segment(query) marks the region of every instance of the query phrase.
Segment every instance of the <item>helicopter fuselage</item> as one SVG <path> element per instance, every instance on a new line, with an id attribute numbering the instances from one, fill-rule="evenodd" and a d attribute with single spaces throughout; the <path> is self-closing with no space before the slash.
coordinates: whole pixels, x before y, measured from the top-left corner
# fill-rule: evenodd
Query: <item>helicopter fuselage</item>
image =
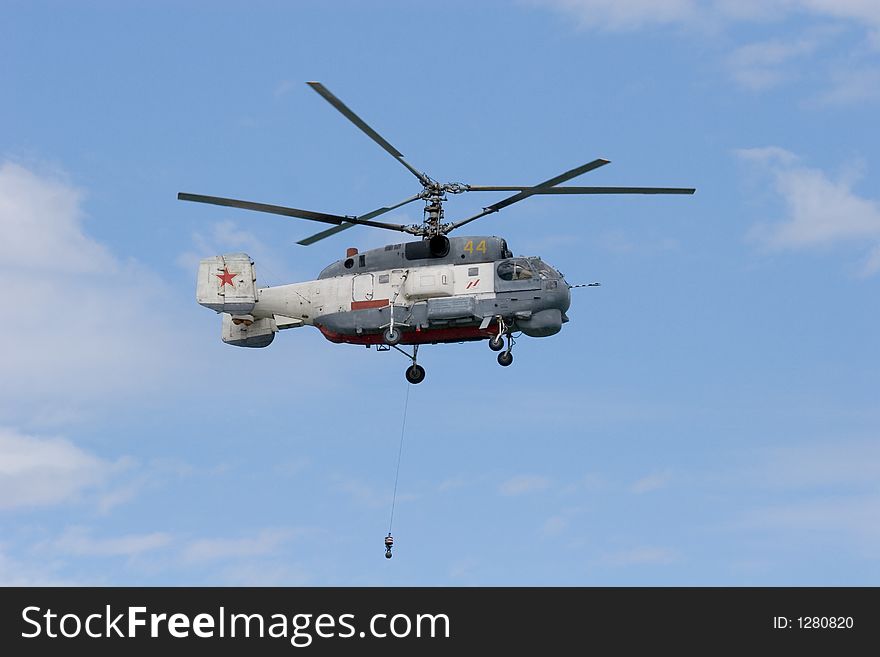
<path id="1" fill-rule="evenodd" d="M 400 343 L 414 345 L 492 339 L 504 332 L 519 331 L 536 338 L 556 334 L 568 319 L 566 313 L 570 304 L 570 289 L 560 273 L 537 257 L 513 257 L 503 238 L 484 236 L 424 240 L 390 245 L 360 253 L 350 248 L 346 257 L 326 267 L 316 280 L 279 286 L 257 288 L 252 261 L 244 253 L 205 259 L 200 265 L 198 302 L 224 314 L 222 340 L 232 345 L 250 347 L 268 347 L 277 331 L 307 325 L 315 325 L 330 342 L 369 345 L 388 344 L 387 329 L 397 327 Z"/>

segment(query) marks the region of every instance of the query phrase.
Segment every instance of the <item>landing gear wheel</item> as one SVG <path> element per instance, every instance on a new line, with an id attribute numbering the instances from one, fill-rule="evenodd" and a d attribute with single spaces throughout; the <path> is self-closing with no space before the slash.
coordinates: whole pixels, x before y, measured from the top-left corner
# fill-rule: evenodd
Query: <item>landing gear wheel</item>
<path id="1" fill-rule="evenodd" d="M 513 360 L 513 354 L 509 351 L 506 351 L 499 353 L 497 358 L 499 365 L 506 367 L 512 364 Z"/>
<path id="2" fill-rule="evenodd" d="M 425 377 L 425 372 L 424 368 L 419 365 L 415 364 L 406 370 L 405 375 L 408 382 L 412 384 L 417 384 L 423 381 Z"/>
<path id="3" fill-rule="evenodd" d="M 504 341 L 502 336 L 497 336 L 489 339 L 489 348 L 493 351 L 501 351 L 504 347 Z"/>
<path id="4" fill-rule="evenodd" d="M 399 344 L 402 338 L 402 333 L 399 329 L 395 328 L 389 327 L 383 333 L 382 337 L 385 344 L 392 346 Z"/>

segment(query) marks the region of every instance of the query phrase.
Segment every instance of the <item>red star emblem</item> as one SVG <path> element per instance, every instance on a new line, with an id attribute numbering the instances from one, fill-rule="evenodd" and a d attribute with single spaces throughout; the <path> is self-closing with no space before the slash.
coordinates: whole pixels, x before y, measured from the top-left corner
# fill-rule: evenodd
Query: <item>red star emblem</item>
<path id="1" fill-rule="evenodd" d="M 228 268 L 224 268 L 222 274 L 214 274 L 221 280 L 220 284 L 221 288 L 226 285 L 233 286 L 233 281 L 234 277 L 238 275 L 237 273 L 229 273 Z"/>

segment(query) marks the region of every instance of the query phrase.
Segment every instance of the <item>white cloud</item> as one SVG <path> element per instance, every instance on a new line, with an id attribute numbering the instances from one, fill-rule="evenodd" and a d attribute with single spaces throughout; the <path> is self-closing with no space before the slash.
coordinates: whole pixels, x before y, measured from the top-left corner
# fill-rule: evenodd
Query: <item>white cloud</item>
<path id="1" fill-rule="evenodd" d="M 775 190 L 784 203 L 786 216 L 779 222 L 755 225 L 750 232 L 750 237 L 770 248 L 781 249 L 800 249 L 825 246 L 848 242 L 863 244 L 872 250 L 862 268 L 864 275 L 877 271 L 877 242 L 880 238 L 880 202 L 860 196 L 851 189 L 858 178 L 856 166 L 834 180 L 821 170 L 803 165 L 795 155 L 777 147 L 737 150 L 739 156 L 766 168 L 773 177 Z"/>
<path id="2" fill-rule="evenodd" d="M 534 475 L 520 475 L 511 478 L 504 482 L 498 487 L 502 495 L 511 496 L 540 491 L 549 487 L 550 481 L 545 477 Z"/>
<path id="3" fill-rule="evenodd" d="M 854 22 L 872 30 L 880 28 L 880 4 L 873 0 L 532 0 L 531 4 L 547 5 L 571 15 L 583 26 L 612 30 L 631 30 L 657 25 L 703 26 L 709 24 L 776 21 L 799 15 L 820 19 L 835 19 Z"/>
<path id="4" fill-rule="evenodd" d="M 156 532 L 144 534 L 129 534 L 121 536 L 108 538 L 93 538 L 87 530 L 79 526 L 68 530 L 51 545 L 54 549 L 64 553 L 79 556 L 111 557 L 116 556 L 132 557 L 147 552 L 166 547 L 172 542 L 172 538 L 168 533 Z"/>
<path id="5" fill-rule="evenodd" d="M 582 492 L 597 493 L 608 487 L 608 483 L 606 477 L 597 473 L 589 473 L 574 482 L 566 485 L 561 490 L 567 494 L 577 494 Z"/>
<path id="6" fill-rule="evenodd" d="M 786 165 L 792 165 L 798 162 L 798 157 L 788 150 L 775 146 L 766 147 L 743 149 L 736 150 L 736 154 L 743 159 L 754 163 L 763 164 L 776 163 Z"/>
<path id="7" fill-rule="evenodd" d="M 752 43 L 737 48 L 729 55 L 727 63 L 733 77 L 739 84 L 749 89 L 760 90 L 772 87 L 795 76 L 791 68 L 786 65 L 809 56 L 827 42 L 829 37 L 837 31 L 822 30 L 812 32 L 790 40 L 777 39 Z"/>
<path id="8" fill-rule="evenodd" d="M 348 494 L 355 503 L 372 508 L 379 508 L 392 505 L 392 492 L 391 488 L 381 490 L 356 478 L 335 476 L 335 487 L 340 491 Z M 396 499 L 397 503 L 412 501 L 418 497 L 412 493 L 404 493 L 398 488 Z"/>
<path id="9" fill-rule="evenodd" d="M 549 538 L 558 536 L 564 532 L 569 526 L 569 522 L 565 517 L 557 515 L 551 517 L 546 520 L 542 527 L 542 535 Z"/>
<path id="10" fill-rule="evenodd" d="M 795 544 L 798 540 L 797 536 L 820 535 L 832 542 L 844 545 L 874 559 L 880 557 L 880 495 L 853 496 L 847 495 L 830 496 L 824 495 L 819 498 L 785 503 L 754 509 L 744 514 L 739 526 L 748 529 L 755 529 L 774 534 L 796 534 L 788 539 Z"/>
<path id="11" fill-rule="evenodd" d="M 302 533 L 287 529 L 265 529 L 253 536 L 238 538 L 223 538 L 201 539 L 194 540 L 185 547 L 183 555 L 185 561 L 200 562 L 269 555 L 278 551 L 282 546 Z"/>
<path id="12" fill-rule="evenodd" d="M 465 478 L 459 476 L 445 479 L 437 486 L 437 490 L 441 492 L 445 492 L 466 487 L 469 484 Z"/>
<path id="13" fill-rule="evenodd" d="M 3 238 L 0 242 L 0 262 L 4 268 L 57 272 L 71 276 L 78 274 L 108 271 L 113 274 L 118 265 L 106 248 L 90 239 L 83 233 L 82 224 L 84 219 L 81 207 L 84 194 L 59 178 L 41 177 L 15 163 L 5 162 L 0 167 L 0 226 Z"/>
<path id="14" fill-rule="evenodd" d="M 217 573 L 215 578 L 231 586 L 307 586 L 313 581 L 311 573 L 304 567 L 287 563 L 279 563 L 272 561 L 255 561 L 228 566 Z"/>
<path id="15" fill-rule="evenodd" d="M 863 276 L 870 276 L 880 272 L 880 244 L 870 251 L 863 265 L 862 272 Z"/>
<path id="16" fill-rule="evenodd" d="M 627 1 L 613 0 L 548 0 L 534 4 L 548 4 L 567 13 L 577 19 L 583 27 L 597 27 L 610 30 L 631 30 L 654 24 L 673 24 L 690 23 L 699 13 L 700 6 L 696 0 L 631 0 Z"/>
<path id="17" fill-rule="evenodd" d="M 237 252 L 245 252 L 254 260 L 257 271 L 259 285 L 279 285 L 288 283 L 301 277 L 300 273 L 290 270 L 287 260 L 280 257 L 276 251 L 249 231 L 241 230 L 233 220 L 223 220 L 212 225 L 208 233 L 196 232 L 192 235 L 193 249 L 180 254 L 177 259 L 178 265 L 195 276 L 199 261 L 204 258 L 222 254 Z"/>
<path id="18" fill-rule="evenodd" d="M 67 578 L 57 577 L 53 574 L 59 569 L 57 564 L 42 559 L 37 562 L 20 560 L 9 555 L 5 549 L 5 545 L 0 544 L 0 586 L 9 587 L 19 586 L 25 587 L 74 586 L 82 584 Z"/>
<path id="19" fill-rule="evenodd" d="M 755 489 L 762 492 L 754 506 L 743 510 L 729 526 L 735 530 L 756 531 L 771 537 L 777 546 L 795 545 L 805 540 L 822 540 L 874 558 L 880 557 L 880 447 L 875 440 L 847 440 L 836 437 L 830 440 L 763 449 L 754 452 L 754 463 L 746 469 L 736 473 L 736 480 L 745 491 Z"/>
<path id="20" fill-rule="evenodd" d="M 177 362 L 177 355 L 170 353 L 172 333 L 177 330 L 165 315 L 174 305 L 156 273 L 116 259 L 107 248 L 90 237 L 84 230 L 83 193 L 56 176 L 41 176 L 17 164 L 7 162 L 0 166 L 0 269 L 6 294 L 16 302 L 0 324 L 0 356 L 8 382 L 12 380 L 0 405 L 0 417 L 26 414 L 46 417 L 44 408 L 62 420 L 80 411 L 83 401 L 105 398 L 155 384 L 170 363 Z"/>
<path id="21" fill-rule="evenodd" d="M 793 8 L 818 15 L 855 21 L 863 24 L 873 29 L 876 38 L 876 32 L 880 27 L 880 4 L 875 0 L 776 0 L 777 3 L 788 5 Z"/>
<path id="22" fill-rule="evenodd" d="M 666 565 L 674 562 L 678 559 L 678 555 L 675 551 L 666 548 L 649 546 L 643 546 L 630 549 L 624 550 L 605 555 L 601 560 L 605 564 L 613 566 L 656 565 Z"/>
<path id="23" fill-rule="evenodd" d="M 39 438 L 21 434 L 14 430 L 0 428 L 0 508 L 7 508 L 42 506 L 63 503 L 75 499 L 86 491 L 104 485 L 114 473 L 126 467 L 124 460 L 113 463 L 90 454 L 63 438 Z"/>
<path id="24" fill-rule="evenodd" d="M 287 95 L 295 89 L 300 87 L 298 84 L 290 80 L 285 79 L 278 82 L 274 89 L 274 94 L 275 98 Z"/>
<path id="25" fill-rule="evenodd" d="M 531 4 L 555 9 L 571 17 L 580 27 L 616 32 L 655 28 L 673 28 L 687 31 L 697 39 L 712 35 L 712 41 L 729 50 L 724 62 L 733 79 L 742 86 L 754 90 L 763 90 L 808 74 L 826 90 L 813 95 L 819 105 L 843 105 L 878 99 L 875 66 L 870 63 L 880 46 L 880 2 L 873 0 L 532 0 Z M 791 29 L 787 35 L 755 43 L 742 43 L 735 28 L 745 23 L 778 24 Z M 853 27 L 863 30 L 864 38 L 854 38 L 850 32 L 835 41 L 839 51 L 847 56 L 831 63 L 818 61 L 817 50 L 829 45 L 834 37 Z"/>
<path id="26" fill-rule="evenodd" d="M 848 106 L 880 99 L 880 68 L 874 67 L 858 67 L 854 68 L 842 68 L 831 72 L 830 88 L 818 95 L 815 100 L 815 104 L 830 106 Z"/>
<path id="27" fill-rule="evenodd" d="M 873 490 L 880 493 L 880 445 L 873 441 L 846 441 L 836 440 L 832 442 L 801 444 L 795 446 L 772 448 L 759 452 L 759 463 L 752 473 L 758 483 L 774 488 L 781 487 L 787 489 L 826 489 L 830 487 L 841 487 L 851 489 Z"/>
<path id="28" fill-rule="evenodd" d="M 479 572 L 480 561 L 472 557 L 466 557 L 455 561 L 450 564 L 448 571 L 449 576 L 454 579 L 463 579 L 472 580 L 474 572 Z"/>
<path id="29" fill-rule="evenodd" d="M 638 480 L 631 485 L 630 491 L 636 494 L 641 494 L 655 491 L 666 487 L 671 479 L 671 473 L 665 472 L 652 473 Z"/>

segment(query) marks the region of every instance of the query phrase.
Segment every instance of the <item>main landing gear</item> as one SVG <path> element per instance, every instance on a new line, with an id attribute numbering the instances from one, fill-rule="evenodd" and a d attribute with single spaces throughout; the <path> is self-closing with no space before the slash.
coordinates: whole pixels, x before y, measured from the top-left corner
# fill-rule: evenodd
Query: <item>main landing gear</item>
<path id="1" fill-rule="evenodd" d="M 420 383 L 425 379 L 426 373 L 424 368 L 417 363 L 417 356 L 419 345 L 413 345 L 413 351 L 411 355 L 395 344 L 389 344 L 385 349 L 393 348 L 411 360 L 411 365 L 405 370 L 405 377 L 410 384 L 416 384 Z M 398 331 L 400 329 L 393 329 Z"/>
<path id="2" fill-rule="evenodd" d="M 413 384 L 417 384 L 423 381 L 426 375 L 424 368 L 419 365 L 414 363 L 411 367 L 407 368 L 405 375 L 409 383 Z"/>
<path id="3" fill-rule="evenodd" d="M 512 349 L 514 342 L 511 329 L 499 315 L 498 319 L 498 334 L 489 339 L 489 348 L 493 351 L 499 352 L 497 359 L 499 364 L 504 367 L 511 365 L 513 361 Z M 504 339 L 506 335 L 507 341 L 507 349 L 504 348 Z"/>

